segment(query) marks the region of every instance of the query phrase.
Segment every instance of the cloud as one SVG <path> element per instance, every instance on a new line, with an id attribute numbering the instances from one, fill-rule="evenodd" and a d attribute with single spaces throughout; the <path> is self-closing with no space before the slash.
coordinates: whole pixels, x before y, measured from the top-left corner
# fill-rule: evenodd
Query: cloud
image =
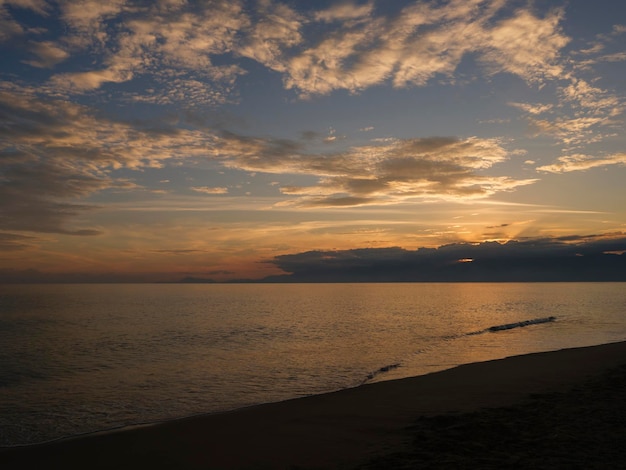
<path id="1" fill-rule="evenodd" d="M 596 129 L 607 121 L 602 117 L 585 116 L 587 117 L 565 118 L 556 118 L 552 120 L 546 119 L 529 119 L 530 128 L 537 135 L 546 134 L 551 135 L 558 139 L 569 148 L 579 148 L 583 144 L 588 144 L 600 141 L 607 137 Z"/>
<path id="2" fill-rule="evenodd" d="M 351 196 L 345 196 L 315 197 L 316 196 L 305 199 L 304 205 L 311 207 L 352 207 L 380 203 L 381 201 L 374 198 Z M 282 193 L 287 194 L 307 194 L 302 192 L 298 193 L 297 190 L 292 190 L 291 193 L 288 188 Z M 288 204 L 280 204 L 283 205 L 290 205 Z"/>
<path id="3" fill-rule="evenodd" d="M 159 168 L 167 161 L 195 158 L 211 158 L 232 169 L 283 175 L 305 175 L 316 179 L 306 186 L 284 185 L 279 188 L 284 195 L 293 197 L 287 203 L 312 207 L 345 207 L 370 204 L 393 204 L 412 198 L 429 199 L 482 198 L 532 183 L 532 179 L 520 180 L 493 174 L 493 167 L 507 159 L 511 154 L 498 139 L 437 137 L 414 139 L 391 139 L 365 146 L 354 147 L 342 152 L 308 153 L 301 141 L 247 137 L 226 132 L 219 134 L 208 131 L 177 128 L 178 122 L 153 126 L 140 123 L 131 124 L 107 119 L 87 107 L 61 99 L 44 98 L 33 89 L 5 82 L 0 84 L 0 132 L 7 137 L 0 148 L 4 164 L 4 180 L 0 182 L 4 229 L 49 232 L 79 235 L 94 235 L 94 229 L 71 227 L 71 223 L 79 214 L 96 209 L 83 200 L 98 192 L 131 190 L 137 187 L 134 182 L 114 176 L 116 171 L 123 169 Z M 225 188 L 195 187 L 195 191 L 210 194 L 225 194 Z"/>
<path id="4" fill-rule="evenodd" d="M 576 171 L 582 171 L 594 168 L 613 165 L 626 165 L 626 153 L 619 153 L 603 157 L 597 157 L 581 154 L 570 155 L 559 157 L 556 163 L 537 167 L 537 171 L 541 171 L 555 173 L 560 173 Z"/>
<path id="5" fill-rule="evenodd" d="M 602 52 L 612 43 L 619 43 L 620 39 L 620 36 L 626 32 L 626 26 L 624 25 L 614 24 L 611 32 L 598 34 L 592 43 L 585 49 L 577 51 L 577 54 L 582 55 L 596 55 L 596 57 L 582 62 L 578 67 L 585 68 L 593 64 L 606 60 L 606 56 L 598 56 L 598 54 Z"/>
<path id="6" fill-rule="evenodd" d="M 35 89 L 17 86 L 6 82 L 0 82 L 0 107 L 3 124 L 0 133 L 8 138 L 2 149 L 10 155 L 15 155 L 18 148 L 23 158 L 36 158 L 44 154 L 47 161 L 82 162 L 86 170 L 95 171 L 99 168 L 123 168 L 159 167 L 164 159 L 207 154 L 202 148 L 213 137 L 204 133 L 163 125 L 159 128 L 150 129 L 104 118 L 88 107 L 61 99 L 52 99 L 39 95 Z"/>
<path id="7" fill-rule="evenodd" d="M 74 36 L 70 37 L 70 42 L 76 45 L 87 46 L 93 44 L 97 44 L 101 45 L 105 44 L 108 38 L 107 27 L 107 22 L 118 15 L 124 10 L 126 1 L 124 0 L 111 0 L 106 2 L 102 2 L 97 0 L 84 0 L 80 1 L 66 0 L 60 0 L 59 5 L 61 12 L 61 19 L 72 29 Z"/>
<path id="8" fill-rule="evenodd" d="M 77 235 L 94 235 L 98 230 L 66 227 L 77 215 L 96 208 L 80 201 L 97 192 L 108 190 L 122 191 L 136 189 L 136 185 L 127 179 L 113 176 L 114 172 L 123 168 L 129 169 L 158 168 L 166 161 L 207 155 L 207 149 L 214 137 L 203 132 L 166 127 L 155 128 L 135 126 L 101 117 L 90 108 L 60 99 L 50 99 L 38 95 L 36 90 L 0 81 L 0 157 L 3 163 L 0 179 L 0 229 L 17 231 L 50 232 Z"/>
<path id="9" fill-rule="evenodd" d="M 569 38 L 562 33 L 559 25 L 563 18 L 564 11 L 555 9 L 541 19 L 528 10 L 519 9 L 509 18 L 503 20 L 487 31 L 488 41 L 488 48 L 481 58 L 497 72 L 503 71 L 512 73 L 530 82 L 541 83 L 546 79 L 550 80 L 559 77 L 564 71 L 558 60 L 561 49 L 569 42 Z"/>
<path id="10" fill-rule="evenodd" d="M 369 17 L 367 22 L 349 22 L 325 36 L 322 40 L 290 58 L 286 71 L 285 87 L 298 90 L 302 96 L 325 94 L 342 88 L 355 92 L 390 80 L 395 87 L 422 86 L 437 76 L 452 76 L 465 55 L 474 53 L 490 74 L 506 72 L 515 74 L 530 82 L 538 83 L 558 76 L 562 70 L 558 60 L 560 50 L 567 44 L 568 38 L 558 29 L 563 12 L 554 10 L 541 19 L 526 9 L 515 10 L 509 18 L 495 19 L 504 5 L 500 1 L 474 0 L 467 2 L 451 1 L 435 3 L 419 3 L 405 7 L 396 17 Z M 333 19 L 333 14 L 323 12 L 317 14 L 317 18 Z M 331 10 L 338 16 L 340 7 Z"/>
<path id="11" fill-rule="evenodd" d="M 521 109 L 526 112 L 533 115 L 538 115 L 543 114 L 553 109 L 553 104 L 536 104 L 513 102 L 507 103 L 511 106 Z"/>
<path id="12" fill-rule="evenodd" d="M 191 249 L 162 249 L 160 250 L 154 250 L 155 253 L 165 254 L 172 255 L 185 255 L 190 254 L 192 255 L 200 253 L 205 253 L 206 251 L 207 250 Z"/>
<path id="13" fill-rule="evenodd" d="M 558 104 L 509 103 L 527 114 L 535 135 L 550 135 L 567 145 L 569 155 L 538 169 L 542 171 L 569 171 L 622 162 L 620 154 L 592 158 L 576 148 L 607 137 L 602 130 L 617 125 L 625 103 L 593 81 L 578 78 L 562 54 L 569 40 L 560 27 L 565 12 L 557 8 L 541 15 L 531 5 L 513 9 L 501 0 L 449 0 L 438 2 L 412 2 L 391 15 L 371 2 L 336 2 L 324 10 L 304 9 L 299 13 L 287 3 L 270 1 L 252 2 L 217 0 L 198 3 L 179 1 L 141 2 L 132 6 L 120 0 L 108 2 L 59 0 L 58 11 L 69 32 L 54 42 L 30 38 L 25 43 L 34 57 L 28 63 L 36 67 L 52 68 L 64 61 L 62 73 L 53 73 L 50 82 L 36 90 L 5 82 L 0 88 L 0 109 L 5 138 L 0 148 L 12 182 L 11 201 L 21 199 L 46 214 L 47 230 L 79 232 L 64 226 L 75 215 L 91 208 L 82 200 L 99 191 L 131 189 L 133 182 L 115 178 L 114 173 L 122 169 L 158 168 L 166 161 L 189 158 L 211 158 L 231 169 L 308 177 L 280 187 L 292 204 L 314 207 L 398 203 L 414 197 L 427 200 L 483 198 L 533 183 L 535 179 L 517 179 L 497 175 L 497 165 L 516 155 L 500 139 L 435 137 L 414 139 L 381 139 L 342 151 L 310 153 L 302 142 L 197 130 L 175 123 L 150 127 L 109 120 L 85 106 L 57 97 L 89 92 L 134 80 L 142 92 L 122 91 L 124 101 L 204 107 L 227 102 L 236 82 L 253 60 L 283 76 L 284 87 L 306 97 L 344 90 L 355 92 L 384 83 L 398 87 L 423 86 L 438 78 L 454 81 L 464 58 L 478 62 L 485 74 L 512 73 L 538 88 L 557 77 Z M 27 8 L 43 16 L 56 12 L 41 1 L 10 1 L 0 5 L 0 20 L 26 34 L 26 29 L 11 16 L 14 8 Z M 40 197 L 25 193 L 28 177 L 46 189 Z M 73 69 L 73 58 L 94 57 L 87 69 Z M 32 223 L 12 211 L 16 226 L 33 227 Z M 212 194 L 225 188 L 196 187 L 195 191 Z M 324 139 L 331 143 L 341 138 L 332 131 Z M 304 139 L 325 137 L 311 132 L 302 134 Z"/>
<path id="14" fill-rule="evenodd" d="M 553 10 L 541 18 L 525 7 L 512 11 L 500 0 L 420 2 L 405 6 L 397 15 L 376 14 L 374 3 L 338 2 L 326 9 L 301 13 L 282 2 L 265 1 L 248 4 L 241 1 L 215 0 L 197 3 L 163 1 L 132 5 L 120 0 L 105 2 L 59 0 L 60 19 L 68 26 L 68 33 L 31 63 L 36 66 L 51 67 L 66 58 L 62 53 L 98 56 L 89 70 L 68 71 L 54 75 L 50 83 L 68 93 L 87 92 L 111 84 L 127 82 L 142 76 L 165 77 L 210 82 L 212 87 L 228 92 L 238 77 L 246 72 L 241 58 L 251 59 L 283 75 L 284 85 L 304 97 L 344 90 L 356 92 L 372 86 L 388 82 L 397 87 L 423 86 L 436 77 L 451 79 L 465 55 L 473 55 L 489 75 L 503 72 L 515 74 L 532 83 L 554 78 L 561 72 L 559 53 L 568 41 L 559 28 L 563 11 Z M 24 29 L 2 8 L 7 35 L 16 34 Z M 30 2 L 42 11 L 45 2 Z"/>
<path id="15" fill-rule="evenodd" d="M 26 9 L 30 10 L 44 16 L 48 14 L 51 8 L 49 4 L 44 0 L 4 0 L 3 4 L 11 6 L 15 8 Z"/>
<path id="16" fill-rule="evenodd" d="M 23 235 L 4 232 L 0 232 L 0 252 L 15 251 L 20 251 L 28 249 L 33 246 L 33 241 L 37 239 L 33 237 Z"/>
<path id="17" fill-rule="evenodd" d="M 398 247 L 386 248 L 367 248 L 333 251 L 313 251 L 278 256 L 269 261 L 289 275 L 271 277 L 266 280 L 299 282 L 422 281 L 499 281 L 585 281 L 626 280 L 626 256 L 617 254 L 626 250 L 626 235 L 616 234 L 531 239 L 504 243 L 486 242 L 477 244 L 461 243 L 442 246 L 438 248 L 421 248 L 417 250 L 406 250 Z"/>
<path id="18" fill-rule="evenodd" d="M 80 236 L 92 236 L 101 234 L 101 230 L 93 229 L 76 229 L 66 228 L 67 224 L 79 214 L 93 208 L 86 205 L 58 202 L 47 200 L 44 195 L 30 196 L 22 194 L 12 188 L 1 187 L 0 192 L 3 202 L 0 206 L 0 214 L 2 221 L 0 228 L 6 230 L 24 231 L 44 233 L 53 233 Z M 15 182 L 19 184 L 20 180 Z"/>
<path id="19" fill-rule="evenodd" d="M 6 10 L 3 5 L 0 5 L 0 43 L 5 42 L 12 38 L 20 35 L 24 33 L 24 30 L 20 24 L 12 18 L 12 17 Z"/>
<path id="20" fill-rule="evenodd" d="M 44 0 L 2 0 L 0 3 L 0 43 L 4 42 L 16 36 L 21 36 L 30 32 L 41 32 L 34 28 L 25 27 L 18 22 L 12 15 L 16 10 L 29 10 L 37 14 L 47 17 L 52 7 Z"/>
<path id="21" fill-rule="evenodd" d="M 626 52 L 616 52 L 618 53 L 609 54 L 601 56 L 598 60 L 598 61 L 607 62 L 619 62 L 626 61 Z"/>
<path id="22" fill-rule="evenodd" d="M 193 191 L 211 195 L 216 195 L 227 194 L 228 192 L 228 188 L 224 187 L 209 187 L 203 186 L 205 187 L 190 187 Z"/>
<path id="23" fill-rule="evenodd" d="M 53 74 L 47 86 L 53 93 L 60 92 L 68 96 L 141 79 L 149 83 L 138 92 L 120 91 L 124 101 L 202 108 L 236 101 L 234 91 L 237 78 L 246 73 L 244 57 L 282 74 L 285 88 L 294 90 L 303 98 L 344 90 L 358 92 L 372 86 L 389 83 L 396 87 L 424 86 L 434 79 L 455 80 L 455 73 L 464 58 L 470 56 L 483 67 L 484 74 L 511 73 L 535 85 L 566 76 L 570 83 L 560 89 L 561 100 L 574 108 L 575 117 L 545 115 L 553 110 L 552 105 L 510 103 L 530 115 L 531 128 L 538 134 L 549 134 L 571 148 L 605 138 L 598 128 L 612 125 L 624 108 L 623 103 L 613 95 L 565 72 L 561 52 L 569 40 L 560 28 L 564 10 L 554 9 L 540 17 L 529 6 L 512 10 L 499 0 L 420 2 L 405 6 L 394 16 L 375 11 L 374 3 L 337 2 L 325 10 L 297 12 L 287 4 L 269 1 L 256 2 L 251 6 L 239 1 L 216 0 L 200 3 L 162 1 L 130 6 L 121 0 L 106 2 L 61 0 L 59 4 L 60 18 L 68 27 L 68 33 L 56 42 L 31 40 L 28 47 L 35 57 L 24 62 L 36 67 L 51 68 L 75 55 L 96 57 L 89 69 L 65 71 Z M 9 36 L 24 30 L 2 6 L 0 17 Z M 34 0 L 20 4 L 42 14 L 50 13 L 46 3 Z M 466 193 L 487 194 L 478 188 L 466 189 Z M 341 136 L 327 135 L 326 142 L 335 142 Z M 314 34 L 321 27 L 324 35 Z M 503 183 L 493 180 L 494 188 Z"/>
<path id="24" fill-rule="evenodd" d="M 307 154 L 299 143 L 286 140 L 273 140 L 244 137 L 233 134 L 223 134 L 215 150 L 215 155 L 220 158 L 225 166 L 241 170 L 280 174 L 298 174 L 318 177 L 318 183 L 307 186 L 284 186 L 280 188 L 283 194 L 298 196 L 297 204 L 313 206 L 341 206 L 396 203 L 409 198 L 430 198 L 434 199 L 486 197 L 502 191 L 509 191 L 523 185 L 532 184 L 535 179 L 517 180 L 508 177 L 482 175 L 480 172 L 508 159 L 508 152 L 497 139 L 435 137 L 416 139 L 394 140 L 378 145 L 354 147 L 345 152 L 321 154 Z"/>
<path id="25" fill-rule="evenodd" d="M 373 2 L 370 2 L 360 5 L 350 2 L 344 1 L 346 2 L 340 2 L 324 10 L 314 13 L 314 17 L 317 21 L 328 22 L 342 21 L 360 19 L 368 17 L 371 15 L 374 7 Z"/>
<path id="26" fill-rule="evenodd" d="M 593 70 L 593 65 L 605 61 L 618 61 L 624 59 L 623 51 L 607 53 L 605 48 L 619 36 L 619 28 L 615 28 L 611 33 L 598 35 L 592 44 L 585 49 L 571 51 L 568 56 L 555 55 L 552 63 L 556 66 L 552 86 L 557 95 L 554 103 L 542 104 L 521 103 L 513 102 L 508 104 L 525 112 L 529 125 L 535 136 L 549 135 L 562 145 L 565 154 L 582 154 L 587 146 L 614 136 L 623 126 L 623 114 L 626 109 L 626 103 L 623 98 L 611 90 L 600 88 L 597 84 L 601 75 Z M 553 170 L 559 167 L 565 167 L 563 161 L 568 161 L 569 157 L 565 155 L 561 163 L 543 166 Z M 594 158 L 597 165 L 603 158 Z M 584 56 L 584 60 L 578 60 L 575 56 Z M 586 80 L 585 75 L 593 77 Z"/>
<path id="27" fill-rule="evenodd" d="M 23 62 L 32 66 L 40 68 L 51 68 L 57 64 L 66 60 L 69 56 L 68 52 L 54 43 L 49 41 L 38 42 L 32 41 L 28 44 L 28 50 L 37 58 L 30 60 L 23 61 Z"/>
<path id="28" fill-rule="evenodd" d="M 188 77 L 155 77 L 155 87 L 143 89 L 141 93 L 125 93 L 122 100 L 135 103 L 149 103 L 163 106 L 166 105 L 177 105 L 184 104 L 187 109 L 204 109 L 208 107 L 225 104 L 231 102 L 229 95 L 229 87 L 208 83 L 204 80 L 192 78 Z"/>
<path id="29" fill-rule="evenodd" d="M 319 138 L 321 134 L 319 132 L 313 131 L 304 131 L 302 132 L 301 133 L 301 139 L 305 140 L 306 141 L 310 141 L 315 140 Z"/>
<path id="30" fill-rule="evenodd" d="M 143 75 L 149 75 L 171 79 L 176 75 L 180 83 L 192 84 L 199 76 L 214 81 L 217 87 L 229 85 L 244 71 L 235 64 L 214 65 L 210 57 L 233 51 L 233 43 L 237 34 L 249 21 L 242 13 L 241 2 L 213 1 L 190 5 L 185 2 L 157 2 L 151 5 L 128 7 L 123 1 L 100 3 L 89 0 L 85 6 L 69 1 L 62 3 L 62 18 L 71 26 L 73 35 L 64 38 L 68 44 L 82 51 L 94 50 L 102 56 L 100 64 L 88 71 L 62 73 L 53 76 L 51 82 L 66 92 L 84 92 L 97 89 L 108 83 L 122 83 Z M 194 76 L 180 76 L 190 73 Z"/>
<path id="31" fill-rule="evenodd" d="M 242 20 L 243 27 L 241 40 L 237 44 L 233 44 L 233 51 L 239 56 L 252 59 L 276 71 L 285 72 L 284 54 L 286 49 L 293 47 L 301 43 L 303 39 L 300 30 L 304 19 L 296 12 L 287 5 L 269 2 L 258 2 L 258 9 L 257 14 L 260 19 L 256 21 L 249 19 Z"/>
<path id="32" fill-rule="evenodd" d="M 535 13 L 531 7 L 520 7 L 512 13 L 498 7 L 496 3 L 484 2 L 483 7 L 491 5 L 492 17 L 483 12 L 479 16 L 466 15 L 464 20 L 469 28 L 464 41 L 468 48 L 463 54 L 471 51 L 478 62 L 482 63 L 487 73 L 509 72 L 542 89 L 549 85 L 549 89 L 556 93 L 556 101 L 549 103 L 534 103 L 512 102 L 508 104 L 524 112 L 534 136 L 549 135 L 561 144 L 566 154 L 577 153 L 582 155 L 586 146 L 616 135 L 623 126 L 623 114 L 626 109 L 626 101 L 614 91 L 597 86 L 601 74 L 593 71 L 593 65 L 602 62 L 624 60 L 624 53 L 619 42 L 623 26 L 615 26 L 611 32 L 597 35 L 593 42 L 581 50 L 567 50 L 570 40 L 560 27 L 567 13 L 563 8 L 554 9 L 541 16 Z M 441 10 L 452 7 L 452 2 L 440 5 Z M 607 50 L 612 44 L 619 44 L 619 49 Z M 575 56 L 584 56 L 582 61 Z"/>
<path id="33" fill-rule="evenodd" d="M 106 83 L 120 83 L 132 79 L 134 73 L 130 70 L 122 70 L 115 68 L 110 68 L 105 70 L 76 73 L 69 73 L 56 75 L 52 79 L 52 83 L 66 90 L 73 90 L 78 91 L 91 90 L 99 87 Z"/>
<path id="34" fill-rule="evenodd" d="M 587 81 L 570 75 L 566 79 L 567 84 L 558 88 L 558 106 L 511 102 L 510 105 L 526 112 L 529 125 L 535 136 L 546 135 L 552 136 L 563 144 L 566 152 L 570 152 L 595 142 L 599 142 L 614 134 L 622 124 L 620 117 L 626 108 L 626 104 L 622 98 L 606 90 L 593 86 Z"/>
<path id="35" fill-rule="evenodd" d="M 607 92 L 607 91 L 591 85 L 585 80 L 575 78 L 570 81 L 569 85 L 560 89 L 562 95 L 566 101 L 574 103 L 584 109 L 589 113 L 596 115 L 612 116 L 616 116 L 620 114 L 624 111 L 624 104 L 620 98 Z"/>

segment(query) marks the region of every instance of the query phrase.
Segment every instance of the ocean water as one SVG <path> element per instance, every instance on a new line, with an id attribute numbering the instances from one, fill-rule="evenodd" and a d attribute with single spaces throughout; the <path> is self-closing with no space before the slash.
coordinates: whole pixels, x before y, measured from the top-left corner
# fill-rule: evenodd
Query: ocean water
<path id="1" fill-rule="evenodd" d="M 404 284 L 276 284 L 180 285 L 175 284 L 35 285 L 0 285 L 0 445 L 7 446 L 40 442 L 89 432 L 227 410 L 352 387 L 366 383 L 429 373 L 462 364 L 526 353 L 626 340 L 626 283 Z M 490 332 L 489 327 L 526 321 L 555 315 L 554 321 Z"/>

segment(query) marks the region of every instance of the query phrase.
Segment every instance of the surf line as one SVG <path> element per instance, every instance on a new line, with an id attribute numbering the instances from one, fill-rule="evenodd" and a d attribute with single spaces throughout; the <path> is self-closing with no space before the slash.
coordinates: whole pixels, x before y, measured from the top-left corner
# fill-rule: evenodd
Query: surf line
<path id="1" fill-rule="evenodd" d="M 368 374 L 361 384 L 362 385 L 373 379 L 375 377 L 383 373 L 385 373 L 397 368 L 402 364 L 399 363 L 393 363 L 395 364 L 390 364 L 382 367 L 375 371 Z"/>
<path id="2" fill-rule="evenodd" d="M 556 320 L 556 316 L 551 316 L 547 317 L 539 318 L 517 322 L 499 325 L 492 326 L 486 329 L 485 331 L 495 332 L 505 330 L 537 324 L 552 322 Z"/>
<path id="3" fill-rule="evenodd" d="M 554 315 L 549 317 L 537 318 L 516 322 L 498 325 L 495 325 L 479 331 L 467 333 L 465 335 L 448 337 L 448 339 L 455 339 L 463 336 L 467 336 L 481 334 L 489 332 L 495 332 L 532 325 L 553 322 L 557 319 Z M 401 363 L 394 363 L 382 367 L 373 372 L 369 373 L 361 383 L 362 385 L 370 381 L 381 374 L 384 374 L 401 366 Z"/>
<path id="4" fill-rule="evenodd" d="M 495 325 L 482 330 L 466 333 L 461 336 L 469 336 L 482 334 L 491 332 L 495 332 L 537 324 L 552 322 L 556 320 L 556 316 L 551 316 L 547 317 L 539 318 L 499 325 Z M 449 338 L 454 340 L 457 336 Z"/>

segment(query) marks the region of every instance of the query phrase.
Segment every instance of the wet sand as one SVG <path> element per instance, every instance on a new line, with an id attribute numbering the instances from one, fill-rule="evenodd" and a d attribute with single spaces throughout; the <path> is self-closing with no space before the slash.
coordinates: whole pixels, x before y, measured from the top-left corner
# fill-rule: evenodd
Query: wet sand
<path id="1" fill-rule="evenodd" d="M 97 434 L 40 445 L 0 450 L 0 469 L 32 468 L 95 469 L 101 468 L 202 469 L 356 468 L 626 468 L 626 453 L 621 450 L 626 434 L 626 360 L 626 342 L 518 356 L 499 360 L 464 365 L 449 370 L 412 378 L 372 384 L 337 392 L 248 408 L 226 413 L 200 416 L 114 432 Z"/>

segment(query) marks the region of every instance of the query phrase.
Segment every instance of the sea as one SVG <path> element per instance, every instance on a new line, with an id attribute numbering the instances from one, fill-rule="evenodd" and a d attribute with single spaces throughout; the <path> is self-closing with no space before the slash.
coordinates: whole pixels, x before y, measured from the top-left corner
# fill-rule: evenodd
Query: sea
<path id="1" fill-rule="evenodd" d="M 463 364 L 528 353 L 626 340 L 626 283 L 361 283 L 357 284 L 98 284 L 0 285 L 0 446 L 19 446 L 100 431 L 229 410 L 355 387 L 375 382 L 426 374 Z"/>

